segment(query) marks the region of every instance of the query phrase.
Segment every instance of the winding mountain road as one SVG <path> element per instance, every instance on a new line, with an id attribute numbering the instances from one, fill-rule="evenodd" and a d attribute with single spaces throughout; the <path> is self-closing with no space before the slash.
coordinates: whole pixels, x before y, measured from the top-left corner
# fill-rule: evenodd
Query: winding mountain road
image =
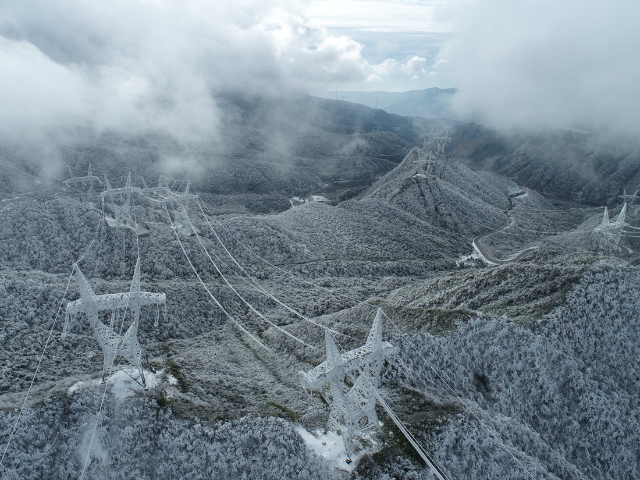
<path id="1" fill-rule="evenodd" d="M 493 265 L 501 265 L 517 261 L 532 252 L 536 250 L 539 246 L 530 247 L 518 253 L 512 257 L 505 259 L 498 259 L 489 254 L 480 243 L 482 239 L 496 232 L 498 230 L 494 230 L 487 233 L 475 237 L 472 242 L 472 245 L 477 254 L 487 263 Z M 513 218 L 509 217 L 509 220 L 506 226 L 501 229 L 502 230 L 506 229 L 514 223 Z"/>

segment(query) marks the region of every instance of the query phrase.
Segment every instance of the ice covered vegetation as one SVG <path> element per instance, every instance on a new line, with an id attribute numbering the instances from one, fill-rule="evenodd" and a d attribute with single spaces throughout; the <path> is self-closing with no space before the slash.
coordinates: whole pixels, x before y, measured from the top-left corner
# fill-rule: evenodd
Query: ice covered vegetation
<path id="1" fill-rule="evenodd" d="M 581 171 L 568 176 L 569 190 L 556 178 L 545 193 L 541 181 L 559 168 L 552 160 L 566 149 L 578 155 L 590 142 L 561 135 L 508 141 L 478 125 L 402 117 L 351 103 L 301 97 L 286 103 L 229 95 L 220 97 L 223 149 L 190 154 L 151 136 L 120 138 L 117 133 L 68 144 L 60 154 L 71 170 L 43 176 L 21 150 L 0 149 L 0 307 L 0 476 L 4 479 L 80 478 L 289 479 L 572 479 L 616 480 L 640 478 L 640 292 L 638 214 L 632 181 L 637 172 L 614 151 L 611 171 L 601 166 L 607 152 L 595 151 L 588 182 Z M 613 234 L 609 219 L 623 218 Z M 624 163 L 625 175 L 611 173 Z"/>

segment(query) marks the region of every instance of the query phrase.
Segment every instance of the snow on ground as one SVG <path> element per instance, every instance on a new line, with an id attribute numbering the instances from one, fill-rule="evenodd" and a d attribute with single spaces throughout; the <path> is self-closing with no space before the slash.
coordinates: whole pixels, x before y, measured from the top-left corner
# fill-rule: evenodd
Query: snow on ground
<path id="1" fill-rule="evenodd" d="M 132 369 L 127 368 L 116 372 L 107 379 L 106 383 L 111 386 L 111 391 L 116 399 L 120 400 L 145 390 L 134 378 L 138 379 L 138 373 Z M 152 388 L 160 384 L 164 379 L 171 385 L 177 383 L 176 379 L 169 375 L 165 374 L 163 370 L 157 373 L 144 370 L 144 374 L 146 382 L 147 388 Z M 101 379 L 92 379 L 90 380 L 77 382 L 68 389 L 68 394 L 71 395 L 77 391 L 88 388 L 92 388 L 102 385 Z"/>
<path id="2" fill-rule="evenodd" d="M 362 456 L 368 452 L 362 451 L 356 455 L 352 455 L 352 462 L 348 464 L 346 461 L 347 457 L 344 444 L 342 437 L 335 432 L 328 431 L 327 433 L 322 433 L 322 430 L 315 431 L 314 434 L 310 433 L 299 424 L 295 429 L 303 439 L 309 448 L 319 455 L 334 463 L 337 468 L 350 472 L 354 470 Z"/>
<path id="3" fill-rule="evenodd" d="M 323 203 L 329 203 L 329 200 L 325 197 L 321 195 L 312 195 L 306 198 L 297 197 L 295 196 L 289 199 L 290 203 L 292 207 L 296 207 L 308 203 L 316 202 Z"/>
<path id="4" fill-rule="evenodd" d="M 476 253 L 471 253 L 473 254 L 461 256 L 456 262 L 456 267 L 465 266 L 468 262 L 481 259 L 481 256 Z"/>

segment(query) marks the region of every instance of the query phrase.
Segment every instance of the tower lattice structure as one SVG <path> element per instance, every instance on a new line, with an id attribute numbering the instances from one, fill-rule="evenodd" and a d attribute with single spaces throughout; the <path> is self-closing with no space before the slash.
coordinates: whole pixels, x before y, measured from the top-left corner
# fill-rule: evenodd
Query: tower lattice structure
<path id="1" fill-rule="evenodd" d="M 339 430 L 343 437 L 347 458 L 351 458 L 357 438 L 366 432 L 373 430 L 380 432 L 380 426 L 375 409 L 378 393 L 380 372 L 386 357 L 396 352 L 396 348 L 388 342 L 382 340 L 382 311 L 379 307 L 365 344 L 346 353 L 340 354 L 329 329 L 325 329 L 326 360 L 308 372 L 301 372 L 302 382 L 305 389 L 319 391 L 331 406 L 327 428 L 331 430 Z M 347 379 L 352 382 L 351 388 L 345 383 Z"/>
<path id="2" fill-rule="evenodd" d="M 84 314 L 88 320 L 94 335 L 104 353 L 103 382 L 118 356 L 123 357 L 131 363 L 139 373 L 143 385 L 145 385 L 144 373 L 142 367 L 142 348 L 138 340 L 138 333 L 141 310 L 143 306 L 157 305 L 155 326 L 157 326 L 159 317 L 159 306 L 164 305 L 166 315 L 166 295 L 162 293 L 154 293 L 141 290 L 140 279 L 140 261 L 138 257 L 133 278 L 129 292 L 96 295 L 78 265 L 74 265 L 75 274 L 79 285 L 81 298 L 67 304 L 63 334 L 63 338 L 67 335 L 70 321 L 80 314 Z M 98 314 L 103 311 L 111 311 L 111 324 L 107 325 L 101 321 Z M 123 335 L 122 333 L 127 310 L 131 313 L 132 321 Z M 121 317 L 122 325 L 116 334 L 116 320 Z"/>

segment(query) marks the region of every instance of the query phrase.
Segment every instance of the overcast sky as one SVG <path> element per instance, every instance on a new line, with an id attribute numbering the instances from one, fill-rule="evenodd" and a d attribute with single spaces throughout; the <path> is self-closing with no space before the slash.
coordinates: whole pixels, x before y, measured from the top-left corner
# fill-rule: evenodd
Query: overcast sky
<path id="1" fill-rule="evenodd" d="M 637 132 L 640 119 L 639 1 L 621 0 L 598 2 L 591 0 L 277 0 L 113 0 L 100 2 L 85 0 L 4 0 L 0 5 L 0 141 L 74 138 L 78 131 L 163 132 L 186 144 L 211 139 L 220 116 L 215 100 L 216 93 L 233 90 L 272 95 L 297 90 L 318 93 L 334 90 L 406 90 L 433 87 L 458 87 L 457 108 L 494 126 L 613 128 Z"/>
<path id="2" fill-rule="evenodd" d="M 456 86 L 438 55 L 445 44 L 452 39 L 455 32 L 454 18 L 455 10 L 463 2 L 454 0 L 311 0 L 303 6 L 304 15 L 314 22 L 326 28 L 329 33 L 337 36 L 346 35 L 362 45 L 361 55 L 366 64 L 363 77 L 350 83 L 334 86 L 339 89 L 361 91 L 366 90 L 403 91 L 433 87 L 448 88 Z"/>

